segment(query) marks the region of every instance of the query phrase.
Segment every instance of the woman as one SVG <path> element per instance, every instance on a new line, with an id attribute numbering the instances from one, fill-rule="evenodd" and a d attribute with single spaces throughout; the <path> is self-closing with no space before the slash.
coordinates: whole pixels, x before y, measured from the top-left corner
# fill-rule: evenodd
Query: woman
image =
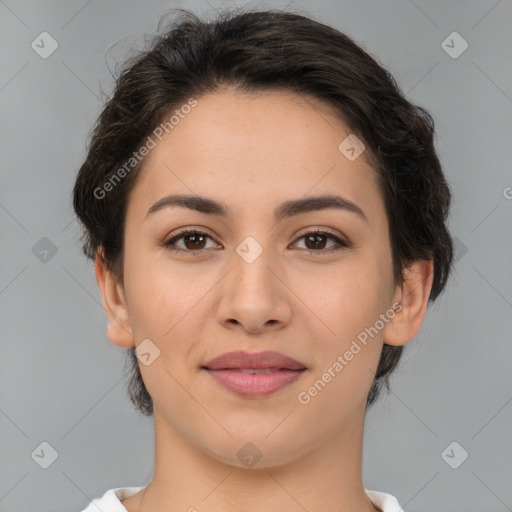
<path id="1" fill-rule="evenodd" d="M 434 123 L 427 111 L 406 101 L 391 75 L 345 34 L 303 16 L 280 11 L 223 14 L 209 23 L 185 11 L 163 37 L 156 38 L 149 50 L 128 61 L 97 123 L 74 189 L 74 208 L 84 228 L 84 251 L 93 261 L 109 324 L 107 334 L 111 342 L 130 351 L 133 370 L 129 388 L 130 398 L 142 413 L 155 416 L 155 461 L 153 477 L 146 486 L 110 489 L 85 510 L 119 511 L 312 511 L 316 510 L 397 512 L 402 509 L 393 495 L 365 489 L 362 482 L 362 447 L 365 415 L 399 361 L 404 345 L 419 333 L 429 301 L 435 300 L 445 287 L 452 264 L 452 241 L 446 225 L 451 195 L 434 148 Z"/>

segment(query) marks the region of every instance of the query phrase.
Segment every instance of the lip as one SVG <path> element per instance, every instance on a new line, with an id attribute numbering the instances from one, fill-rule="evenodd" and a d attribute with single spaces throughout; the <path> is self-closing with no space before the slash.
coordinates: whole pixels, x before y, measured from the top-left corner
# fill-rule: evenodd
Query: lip
<path id="1" fill-rule="evenodd" d="M 207 372 L 223 387 L 238 395 L 251 398 L 264 397 L 294 383 L 307 369 L 303 364 L 289 357 L 274 351 L 267 351 L 256 353 L 237 351 L 223 354 L 212 360 L 202 367 Z M 259 370 L 270 369 L 275 370 L 267 373 L 246 373 L 241 370 Z"/>
<path id="2" fill-rule="evenodd" d="M 239 370 L 234 369 L 220 370 L 215 370 L 205 369 L 215 380 L 225 388 L 234 393 L 243 397 L 254 398 L 263 397 L 275 392 L 291 384 L 299 378 L 306 370 L 280 370 L 269 373 L 261 374 L 255 374 L 243 373 Z"/>
<path id="3" fill-rule="evenodd" d="M 269 368 L 293 370 L 301 370 L 306 368 L 306 366 L 292 358 L 274 351 L 266 351 L 254 353 L 245 351 L 235 351 L 223 354 L 211 360 L 203 366 L 208 369 L 213 370 L 236 369 L 265 369 Z"/>

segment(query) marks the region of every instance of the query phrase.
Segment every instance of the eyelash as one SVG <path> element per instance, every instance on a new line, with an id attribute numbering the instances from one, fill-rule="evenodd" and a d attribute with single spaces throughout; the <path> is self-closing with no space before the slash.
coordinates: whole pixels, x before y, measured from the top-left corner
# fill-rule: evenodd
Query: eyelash
<path id="1" fill-rule="evenodd" d="M 329 239 L 335 241 L 338 245 L 338 247 L 327 249 L 312 250 L 310 249 L 302 249 L 312 255 L 317 256 L 329 255 L 334 252 L 351 247 L 351 244 L 328 232 L 319 230 L 315 230 L 313 229 L 302 234 L 297 240 L 300 240 L 308 236 L 315 235 L 320 235 L 325 236 Z M 175 252 L 185 252 L 192 255 L 196 255 L 205 252 L 205 249 L 195 250 L 190 250 L 172 247 L 175 242 L 188 235 L 200 235 L 205 236 L 213 240 L 211 236 L 204 232 L 194 229 L 186 229 L 173 237 L 162 244 L 166 249 Z"/>

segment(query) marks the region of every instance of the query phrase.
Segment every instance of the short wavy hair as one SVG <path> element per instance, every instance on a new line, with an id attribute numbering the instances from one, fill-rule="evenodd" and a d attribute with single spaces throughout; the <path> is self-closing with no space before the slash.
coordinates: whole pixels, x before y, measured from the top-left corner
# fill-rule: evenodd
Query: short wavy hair
<path id="1" fill-rule="evenodd" d="M 109 180 L 171 112 L 189 99 L 230 86 L 242 91 L 284 90 L 319 99 L 326 103 L 366 146 L 365 156 L 377 173 L 387 212 L 395 282 L 402 284 L 404 277 L 403 270 L 414 260 L 433 260 L 433 284 L 428 301 L 434 301 L 445 287 L 453 262 L 453 243 L 446 224 L 451 198 L 451 194 L 434 147 L 434 120 L 425 109 L 410 103 L 405 97 L 391 74 L 347 35 L 329 26 L 302 15 L 282 10 L 244 11 L 225 11 L 212 20 L 207 21 L 186 10 L 176 9 L 177 14 L 163 33 L 155 36 L 144 51 L 126 60 L 116 81 L 114 91 L 97 120 L 89 142 L 87 155 L 79 170 L 73 192 L 73 206 L 83 228 L 82 239 L 84 255 L 93 260 L 98 252 L 119 280 L 123 284 L 123 235 L 128 195 L 145 163 L 144 158 L 101 200 L 96 191 Z M 403 347 L 384 344 L 374 379 L 367 400 L 367 408 L 376 401 L 384 384 L 389 391 L 389 377 L 401 358 Z M 127 353 L 131 370 L 128 391 L 131 401 L 145 415 L 153 415 L 153 402 L 143 382 L 134 346 Z"/>

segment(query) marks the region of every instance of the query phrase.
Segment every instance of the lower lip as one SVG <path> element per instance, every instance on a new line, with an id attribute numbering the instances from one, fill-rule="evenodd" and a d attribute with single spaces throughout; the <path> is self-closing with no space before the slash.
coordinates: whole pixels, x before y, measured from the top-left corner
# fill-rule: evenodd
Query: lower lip
<path id="1" fill-rule="evenodd" d="M 289 385 L 295 381 L 303 374 L 304 370 L 279 370 L 274 372 L 255 374 L 245 373 L 235 370 L 212 370 L 204 368 L 210 375 L 225 388 L 238 395 L 246 397 L 263 397 L 279 390 Z"/>

